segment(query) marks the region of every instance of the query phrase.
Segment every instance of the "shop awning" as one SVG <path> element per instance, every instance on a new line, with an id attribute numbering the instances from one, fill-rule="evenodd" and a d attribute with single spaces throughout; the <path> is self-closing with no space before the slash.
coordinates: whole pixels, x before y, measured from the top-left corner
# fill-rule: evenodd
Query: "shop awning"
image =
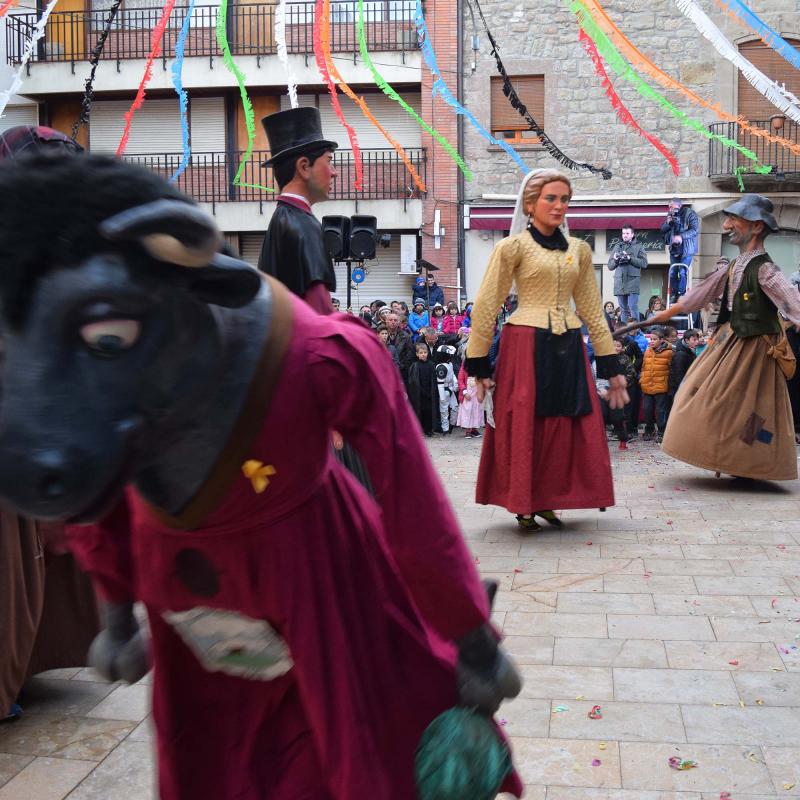
<path id="1" fill-rule="evenodd" d="M 666 218 L 668 206 L 664 204 L 657 205 L 581 206 L 571 206 L 566 217 L 571 230 L 620 229 L 625 222 L 631 224 L 637 229 L 646 230 L 659 229 Z M 469 228 L 475 230 L 509 230 L 513 213 L 513 206 L 479 206 L 471 205 L 469 209 Z"/>

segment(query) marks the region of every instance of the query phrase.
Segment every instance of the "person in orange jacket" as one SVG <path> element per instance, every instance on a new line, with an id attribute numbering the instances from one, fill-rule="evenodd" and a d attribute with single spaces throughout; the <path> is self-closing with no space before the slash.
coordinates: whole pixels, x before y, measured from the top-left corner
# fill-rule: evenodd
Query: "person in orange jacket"
<path id="1" fill-rule="evenodd" d="M 665 337 L 664 327 L 656 326 L 650 330 L 650 346 L 645 350 L 640 379 L 640 387 L 643 397 L 645 429 L 643 439 L 652 439 L 654 434 L 654 424 L 657 429 L 657 441 L 661 441 L 666 425 L 666 419 L 670 365 L 674 352 Z"/>

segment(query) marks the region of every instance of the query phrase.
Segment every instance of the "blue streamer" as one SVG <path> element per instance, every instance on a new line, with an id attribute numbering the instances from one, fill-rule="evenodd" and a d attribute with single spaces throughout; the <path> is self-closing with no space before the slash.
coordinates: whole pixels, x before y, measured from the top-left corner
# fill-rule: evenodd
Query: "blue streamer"
<path id="1" fill-rule="evenodd" d="M 743 3 L 738 0 L 721 0 L 722 4 L 728 7 L 729 11 L 739 17 L 764 40 L 766 44 L 796 68 L 800 70 L 800 52 L 791 45 Z"/>
<path id="2" fill-rule="evenodd" d="M 191 155 L 189 136 L 188 113 L 188 95 L 182 83 L 182 72 L 186 39 L 189 31 L 193 9 L 198 0 L 190 0 L 186 13 L 175 47 L 175 59 L 171 69 L 173 84 L 179 99 L 182 136 L 182 159 L 176 171 L 169 180 L 174 183 L 188 166 Z"/>
<path id="3" fill-rule="evenodd" d="M 436 57 L 429 39 L 429 35 L 420 0 L 416 0 L 415 23 L 419 39 L 420 48 L 429 70 L 435 79 L 432 90 L 434 96 L 438 95 L 459 114 L 464 115 L 482 136 L 493 144 L 501 147 L 510 155 L 526 175 L 531 170 L 516 151 L 507 143 L 492 136 L 477 120 L 472 113 L 468 110 L 454 97 L 441 76 Z"/>

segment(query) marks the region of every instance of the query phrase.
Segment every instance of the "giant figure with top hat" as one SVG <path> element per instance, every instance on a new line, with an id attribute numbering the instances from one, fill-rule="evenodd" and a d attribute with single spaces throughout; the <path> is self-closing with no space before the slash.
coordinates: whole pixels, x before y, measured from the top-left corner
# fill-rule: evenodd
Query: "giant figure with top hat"
<path id="1" fill-rule="evenodd" d="M 93 662 L 110 680 L 138 680 L 151 662 L 160 800 L 492 800 L 500 790 L 522 794 L 507 744 L 492 718 L 502 700 L 520 692 L 520 681 L 489 622 L 491 589 L 482 585 L 387 352 L 375 335 L 349 314 L 319 314 L 278 281 L 225 254 L 216 222 L 171 184 L 145 169 L 103 155 L 37 156 L 0 164 L 0 328 L 2 339 L 0 426 L 0 499 L 39 520 L 69 520 L 70 544 L 103 598 L 105 629 L 93 646 Z M 297 268 L 285 279 L 306 295 L 328 275 L 311 215 L 285 196 L 275 213 L 283 231 L 269 269 Z M 372 482 L 372 495 L 334 458 L 328 439 L 334 428 L 363 452 Z M 403 478 L 412 473 L 425 485 L 414 526 L 405 524 Z M 294 166 L 308 185 L 318 180 L 311 158 L 302 154 Z M 137 601 L 147 613 L 149 638 L 132 611 Z M 303 139 L 306 110 L 298 109 L 296 133 Z"/>
<path id="2" fill-rule="evenodd" d="M 270 143 L 271 157 L 263 164 L 272 168 L 281 192 L 266 235 L 258 265 L 259 269 L 276 278 L 321 313 L 331 313 L 330 293 L 336 291 L 336 280 L 331 259 L 326 250 L 320 223 L 313 215 L 311 207 L 314 203 L 327 200 L 336 172 L 332 162 L 332 155 L 338 143 L 324 138 L 318 108 L 302 107 L 267 115 L 262 121 Z"/>
<path id="3" fill-rule="evenodd" d="M 721 301 L 717 329 L 708 347 L 689 369 L 675 397 L 662 445 L 666 453 L 688 464 L 738 478 L 772 480 L 791 480 L 797 478 L 797 460 L 792 415 L 786 379 L 794 374 L 796 363 L 784 331 L 787 320 L 800 325 L 800 296 L 764 248 L 768 235 L 779 230 L 771 200 L 756 194 L 746 194 L 724 210 L 723 231 L 740 252 L 734 260 L 721 259 L 717 269 L 666 310 L 647 320 L 647 325 L 660 324 L 675 316 L 699 310 L 716 301 Z M 642 324 L 634 324 L 618 331 L 616 336 Z"/>

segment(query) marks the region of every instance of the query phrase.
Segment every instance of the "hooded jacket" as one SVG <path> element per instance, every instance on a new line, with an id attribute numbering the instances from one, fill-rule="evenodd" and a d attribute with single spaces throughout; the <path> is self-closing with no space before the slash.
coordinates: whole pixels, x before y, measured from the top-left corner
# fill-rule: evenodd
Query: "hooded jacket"
<path id="1" fill-rule="evenodd" d="M 677 344 L 670 364 L 669 375 L 668 391 L 671 396 L 675 395 L 680 385 L 689 369 L 696 359 L 695 353 L 687 346 L 682 339 Z"/>
<path id="2" fill-rule="evenodd" d="M 673 356 L 673 351 L 669 344 L 663 341 L 657 350 L 651 346 L 645 350 L 640 379 L 640 386 L 642 393 L 650 395 L 667 393 L 669 381 L 670 366 Z"/>

